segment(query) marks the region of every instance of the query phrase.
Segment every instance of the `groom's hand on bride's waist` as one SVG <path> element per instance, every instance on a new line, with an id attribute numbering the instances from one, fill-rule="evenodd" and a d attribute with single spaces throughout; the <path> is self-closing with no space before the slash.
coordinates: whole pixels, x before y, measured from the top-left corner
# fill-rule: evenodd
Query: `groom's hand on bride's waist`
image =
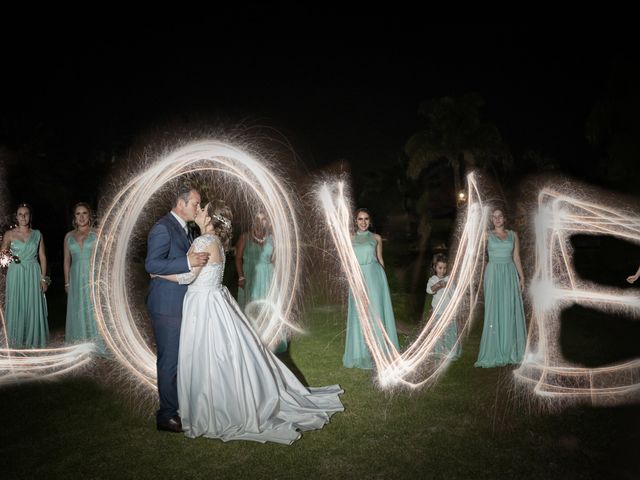
<path id="1" fill-rule="evenodd" d="M 210 254 L 207 252 L 193 252 L 188 255 L 189 263 L 192 268 L 201 267 L 207 264 L 209 259 Z"/>

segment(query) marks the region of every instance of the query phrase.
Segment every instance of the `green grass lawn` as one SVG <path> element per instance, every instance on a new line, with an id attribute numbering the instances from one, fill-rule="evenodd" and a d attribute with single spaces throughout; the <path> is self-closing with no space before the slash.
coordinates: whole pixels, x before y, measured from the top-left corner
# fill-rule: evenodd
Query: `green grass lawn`
<path id="1" fill-rule="evenodd" d="M 86 375 L 55 382 L 12 386 L 0 389 L 0 403 L 3 413 L 0 430 L 0 474 L 3 479 L 36 478 L 105 478 L 190 478 L 331 479 L 472 478 L 476 479 L 617 478 L 638 478 L 640 474 L 640 409 L 639 405 L 613 408 L 571 407 L 554 414 L 536 411 L 531 404 L 516 399 L 509 368 L 477 369 L 472 366 L 478 351 L 481 322 L 477 322 L 464 346 L 464 356 L 452 366 L 433 389 L 417 392 L 384 392 L 376 389 L 370 372 L 341 368 L 345 315 L 341 306 L 321 305 L 306 310 L 307 334 L 293 339 L 287 361 L 292 363 L 310 385 L 341 384 L 345 411 L 335 415 L 323 430 L 305 433 L 293 446 L 234 441 L 229 443 L 206 439 L 191 440 L 176 434 L 157 432 L 149 406 L 133 407 L 125 385 L 107 386 Z"/>

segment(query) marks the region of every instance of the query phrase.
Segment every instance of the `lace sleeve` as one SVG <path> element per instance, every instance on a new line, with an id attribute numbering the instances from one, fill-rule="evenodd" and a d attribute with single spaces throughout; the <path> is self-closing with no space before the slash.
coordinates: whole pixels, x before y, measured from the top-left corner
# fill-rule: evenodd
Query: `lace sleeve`
<path id="1" fill-rule="evenodd" d="M 219 264 L 224 262 L 224 249 L 220 240 L 218 236 L 209 234 L 211 235 L 205 235 L 206 239 L 206 245 L 208 246 L 212 244 L 217 247 L 218 255 L 212 252 L 212 254 L 209 260 L 210 264 Z"/>
<path id="2" fill-rule="evenodd" d="M 210 244 L 214 242 L 214 237 L 208 235 L 204 235 L 197 238 L 193 241 L 192 247 L 195 252 L 204 252 Z"/>
<path id="3" fill-rule="evenodd" d="M 204 235 L 195 239 L 192 245 L 194 252 L 203 252 L 207 250 L 207 247 L 215 241 L 215 237 L 208 235 Z M 192 283 L 195 279 L 198 276 L 191 272 L 182 273 L 177 275 L 178 284 L 183 285 Z"/>
<path id="4" fill-rule="evenodd" d="M 177 274 L 177 280 L 179 285 L 189 284 L 193 282 L 193 281 L 196 277 L 196 275 L 191 272 L 187 272 L 185 273 Z"/>

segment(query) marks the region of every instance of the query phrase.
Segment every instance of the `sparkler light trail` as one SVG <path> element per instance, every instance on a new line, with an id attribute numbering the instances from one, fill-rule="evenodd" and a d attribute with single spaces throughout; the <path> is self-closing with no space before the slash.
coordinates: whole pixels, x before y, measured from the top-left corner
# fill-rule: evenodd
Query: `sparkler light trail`
<path id="1" fill-rule="evenodd" d="M 166 183 L 188 173 L 209 172 L 238 181 L 255 195 L 273 225 L 275 266 L 272 283 L 265 303 L 270 308 L 259 308 L 254 323 L 260 326 L 261 339 L 272 348 L 280 339 L 284 329 L 301 330 L 292 320 L 296 292 L 299 280 L 300 245 L 294 205 L 282 181 L 265 162 L 260 161 L 237 147 L 219 141 L 201 141 L 189 144 L 168 154 L 122 187 L 115 195 L 105 211 L 92 260 L 92 267 L 95 271 L 91 286 L 98 327 L 105 342 L 116 358 L 141 384 L 152 389 L 156 386 L 156 357 L 144 340 L 135 321 L 141 314 L 133 311 L 129 303 L 126 277 L 127 253 L 130 238 L 148 199 Z"/>
<path id="2" fill-rule="evenodd" d="M 73 346 L 57 348 L 29 349 L 0 349 L 0 386 L 30 380 L 50 379 L 67 374 L 89 364 L 97 350 L 94 343 L 84 343 Z"/>
<path id="3" fill-rule="evenodd" d="M 640 313 L 640 297 L 620 289 L 604 288 L 579 278 L 572 267 L 573 253 L 569 238 L 575 234 L 609 235 L 638 243 L 640 239 L 640 218 L 610 206 L 578 199 L 567 193 L 545 187 L 538 195 L 538 211 L 535 222 L 536 250 L 535 272 L 530 290 L 533 306 L 532 322 L 530 327 L 524 361 L 514 373 L 516 380 L 532 387 L 536 394 L 551 400 L 588 401 L 594 404 L 620 403 L 632 399 L 640 399 L 640 360 L 636 359 L 619 364 L 596 368 L 584 368 L 569 362 L 563 357 L 560 346 L 560 311 L 574 303 L 585 304 L 605 311 L 622 312 L 636 316 Z M 579 191 L 579 189 L 565 187 L 566 191 Z"/>
<path id="4" fill-rule="evenodd" d="M 442 313 L 440 320 L 431 330 L 424 329 L 404 353 L 400 354 L 387 336 L 380 319 L 370 311 L 368 298 L 361 271 L 351 244 L 350 226 L 352 209 L 344 193 L 343 182 L 325 183 L 319 190 L 318 198 L 326 217 L 326 222 L 341 264 L 353 295 L 365 340 L 370 350 L 377 369 L 377 381 L 382 388 L 392 388 L 398 386 L 417 388 L 434 383 L 449 363 L 449 358 L 434 354 L 438 340 L 458 317 L 465 317 L 463 328 L 459 329 L 458 343 L 470 324 L 472 311 L 478 299 L 479 287 L 484 266 L 485 236 L 489 208 L 482 205 L 475 177 L 472 173 L 468 178 L 468 209 L 450 276 L 455 279 L 455 286 L 449 283 L 445 289 L 453 289 L 450 302 Z"/>
<path id="5" fill-rule="evenodd" d="M 299 277 L 300 249 L 295 210 L 282 180 L 262 162 L 236 147 L 222 142 L 204 141 L 187 145 L 162 158 L 119 190 L 106 209 L 92 261 L 93 278 L 91 288 L 97 323 L 103 338 L 115 357 L 144 386 L 155 389 L 155 356 L 145 342 L 135 322 L 141 314 L 132 310 L 128 301 L 126 262 L 129 239 L 148 199 L 168 182 L 188 173 L 210 172 L 238 180 L 258 199 L 273 224 L 275 267 L 273 280 L 267 299 L 253 306 L 258 313 L 253 319 L 266 343 L 273 347 L 279 341 L 284 329 L 301 330 L 291 319 Z M 572 268 L 571 234 L 609 235 L 640 243 L 640 218 L 613 207 L 577 199 L 562 191 L 546 188 L 539 193 L 535 229 L 535 272 L 529 291 L 533 308 L 524 361 L 514 373 L 514 378 L 540 396 L 552 401 L 587 400 L 597 404 L 622 402 L 640 397 L 640 359 L 598 368 L 583 368 L 566 361 L 560 352 L 559 312 L 570 304 L 581 303 L 609 311 L 622 311 L 636 316 L 640 314 L 640 297 L 618 289 L 606 289 L 580 279 Z M 472 173 L 468 178 L 468 207 L 459 234 L 459 244 L 450 274 L 451 299 L 436 325 L 432 326 L 433 316 L 414 342 L 401 354 L 388 339 L 380 319 L 370 313 L 368 298 L 358 263 L 351 245 L 351 208 L 342 182 L 326 183 L 319 189 L 318 198 L 326 217 L 327 226 L 355 301 L 364 336 L 376 365 L 378 385 L 387 389 L 400 386 L 412 389 L 432 385 L 446 369 L 450 359 L 434 354 L 438 340 L 458 317 L 464 319 L 458 335 L 458 343 L 470 325 L 471 317 L 478 298 L 483 271 L 489 207 L 483 204 L 476 177 Z M 54 378 L 88 364 L 97 346 L 90 343 L 68 347 L 30 350 L 0 349 L 0 385 L 39 378 Z M 0 321 L 5 325 L 2 307 Z"/>

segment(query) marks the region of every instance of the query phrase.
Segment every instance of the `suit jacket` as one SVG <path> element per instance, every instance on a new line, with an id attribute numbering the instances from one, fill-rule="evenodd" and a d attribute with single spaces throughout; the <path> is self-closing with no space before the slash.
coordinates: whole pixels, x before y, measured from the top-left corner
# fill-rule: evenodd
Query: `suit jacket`
<path id="1" fill-rule="evenodd" d="M 145 270 L 151 274 L 168 275 L 188 272 L 189 268 L 186 255 L 190 247 L 189 238 L 173 214 L 169 213 L 156 222 L 148 234 L 147 251 L 145 262 Z M 149 312 L 168 316 L 181 317 L 183 299 L 187 289 L 187 285 L 180 285 L 174 282 L 159 278 L 151 278 L 149 289 L 146 301 Z"/>

